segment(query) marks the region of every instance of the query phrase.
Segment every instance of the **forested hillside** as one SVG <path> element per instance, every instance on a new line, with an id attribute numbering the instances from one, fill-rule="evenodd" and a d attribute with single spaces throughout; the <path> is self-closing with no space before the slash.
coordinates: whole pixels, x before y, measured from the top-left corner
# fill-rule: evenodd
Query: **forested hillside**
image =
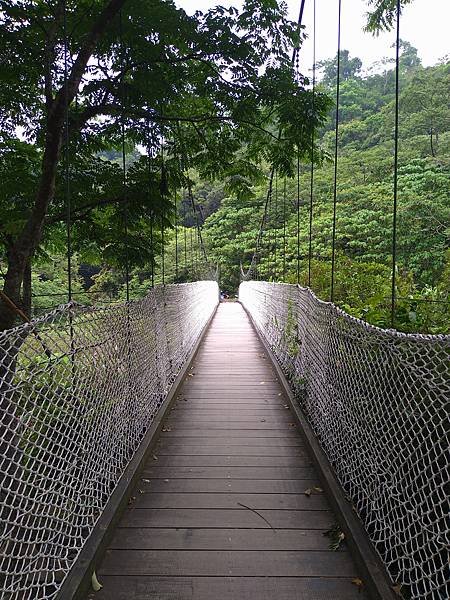
<path id="1" fill-rule="evenodd" d="M 380 326 L 389 326 L 389 301 L 391 280 L 393 157 L 395 70 L 388 60 L 364 70 L 360 60 L 344 50 L 341 54 L 336 240 L 337 256 L 335 286 L 335 301 L 349 312 Z M 398 198 L 398 305 L 396 326 L 406 331 L 448 332 L 450 319 L 450 199 L 450 122 L 448 100 L 450 64 L 447 59 L 432 67 L 423 67 L 415 49 L 407 42 L 402 42 L 400 66 L 400 120 Z M 132 264 L 130 289 L 131 297 L 144 296 L 152 282 L 161 284 L 163 263 L 165 282 L 182 281 L 205 275 L 196 222 L 201 224 L 209 261 L 220 266 L 221 287 L 235 294 L 240 280 L 240 264 L 245 270 L 250 265 L 266 199 L 270 166 L 267 162 L 261 171 L 248 166 L 244 159 L 235 174 L 199 174 L 201 169 L 190 169 L 189 176 L 194 183 L 191 191 L 176 183 L 169 208 L 162 208 L 158 167 L 152 185 L 157 204 L 153 223 L 147 219 L 146 194 L 139 192 L 146 169 L 142 145 L 131 146 L 128 139 L 126 163 L 130 195 L 143 208 L 134 215 L 128 242 Z M 115 140 L 108 151 L 100 148 L 95 159 L 81 156 L 73 165 L 72 197 L 81 197 L 88 210 L 74 213 L 73 293 L 77 302 L 100 303 L 125 299 L 124 253 L 121 209 L 109 205 L 111 197 L 120 199 L 121 173 L 121 153 Z M 313 193 L 311 198 L 311 164 L 300 162 L 299 201 L 300 229 L 300 283 L 308 285 L 309 228 L 312 199 L 311 287 L 323 300 L 330 297 L 334 159 L 334 108 L 330 102 L 329 119 L 321 130 L 313 177 Z M 266 279 L 295 282 L 297 269 L 297 179 L 275 176 L 262 242 L 260 276 Z M 67 300 L 66 228 L 64 224 L 64 208 L 59 204 L 47 220 L 52 229 L 34 257 L 31 270 L 32 303 L 34 315 Z M 20 192 L 25 202 L 36 184 L 35 165 L 39 158 L 33 146 L 18 139 L 3 152 L 3 199 L 17 193 L 17 179 L 21 182 Z M 318 94 L 335 98 L 336 58 L 319 64 Z M 8 209 L 5 219 L 13 234 L 22 221 L 20 202 Z M 174 234 L 175 206 L 178 226 Z M 7 263 L 0 258 L 3 273 Z M 62 194 L 62 180 L 56 193 Z"/>
<path id="2" fill-rule="evenodd" d="M 448 330 L 450 278 L 449 236 L 450 232 L 449 166 L 450 128 L 448 97 L 450 65 L 448 61 L 426 68 L 422 67 L 416 51 L 408 42 L 402 42 L 400 113 L 398 223 L 398 327 L 408 330 L 437 331 Z M 361 61 L 342 51 L 341 58 L 340 114 L 336 238 L 337 257 L 336 272 L 336 301 L 351 312 L 381 326 L 388 325 L 392 242 L 393 143 L 395 74 L 389 62 L 383 70 L 364 76 L 360 73 Z M 204 227 L 211 256 L 221 264 L 223 285 L 234 290 L 238 283 L 240 263 L 248 267 L 254 248 L 267 188 L 266 181 L 252 189 L 252 195 L 243 199 L 227 195 L 224 186 L 212 189 L 201 183 L 196 187 L 206 212 L 214 211 L 205 221 Z M 275 182 L 263 239 L 264 256 L 260 267 L 262 278 L 276 279 L 296 280 L 297 246 L 297 181 L 278 178 Z M 334 161 L 334 122 L 332 113 L 319 141 L 324 155 L 321 167 L 314 167 L 311 287 L 324 299 L 329 298 L 331 253 Z M 308 267 L 311 169 L 309 164 L 302 164 L 300 180 L 300 247 L 301 283 L 308 283 Z M 331 60 L 322 64 L 321 87 L 333 97 L 337 61 Z M 221 193 L 225 195 L 216 211 L 217 199 Z M 286 242 L 284 236 L 284 215 L 286 211 Z M 283 255 L 284 243 L 287 249 L 285 265 Z"/>

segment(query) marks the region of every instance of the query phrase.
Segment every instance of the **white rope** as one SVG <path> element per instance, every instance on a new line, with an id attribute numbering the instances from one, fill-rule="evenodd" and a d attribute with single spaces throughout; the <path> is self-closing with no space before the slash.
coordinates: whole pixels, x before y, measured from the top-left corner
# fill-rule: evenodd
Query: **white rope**
<path id="1" fill-rule="evenodd" d="M 354 505 L 376 549 L 384 561 L 393 581 L 404 585 L 414 600 L 442 600 L 449 597 L 447 540 L 449 536 L 448 503 L 445 487 L 449 479 L 448 433 L 450 429 L 447 410 L 450 397 L 450 335 L 413 335 L 377 328 L 348 315 L 333 304 L 321 301 L 308 289 L 293 285 L 251 281 L 240 283 L 239 299 L 250 313 L 259 331 L 273 350 L 334 469 L 343 489 Z"/>
<path id="2" fill-rule="evenodd" d="M 126 467 L 133 456 L 218 302 L 218 284 L 210 280 L 193 283 L 157 287 L 140 301 L 100 308 L 89 308 L 72 303 L 60 307 L 34 322 L 0 333 L 0 423 L 2 434 L 0 442 L 0 598 L 7 600 L 47 600 L 55 597 L 62 582 L 91 532 Z"/>

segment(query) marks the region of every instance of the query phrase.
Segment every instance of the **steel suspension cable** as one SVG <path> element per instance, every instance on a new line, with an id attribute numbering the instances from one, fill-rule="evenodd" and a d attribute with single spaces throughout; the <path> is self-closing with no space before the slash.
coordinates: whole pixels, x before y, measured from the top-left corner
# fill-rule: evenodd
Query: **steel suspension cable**
<path id="1" fill-rule="evenodd" d="M 178 280 L 178 214 L 177 193 L 175 190 L 174 215 L 175 237 L 175 275 L 177 282 Z"/>
<path id="2" fill-rule="evenodd" d="M 267 213 L 270 200 L 272 192 L 274 173 L 274 168 L 272 168 L 270 173 L 269 180 L 269 185 L 267 193 L 264 208 L 263 215 L 261 219 L 256 240 L 255 248 L 249 269 L 249 273 L 253 266 L 254 261 L 257 260 L 257 254 L 261 246 L 262 242 L 264 227 L 267 217 Z"/>
<path id="3" fill-rule="evenodd" d="M 194 268 L 194 259 L 193 240 L 193 228 L 191 227 L 189 228 L 190 232 L 190 252 L 191 268 L 191 272 L 193 280 L 194 280 L 195 275 Z"/>
<path id="4" fill-rule="evenodd" d="M 72 275 L 72 239 L 71 204 L 70 173 L 69 138 L 69 117 L 68 94 L 68 47 L 67 24 L 67 2 L 64 0 L 63 5 L 63 18 L 64 72 L 64 152 L 64 176 L 65 182 L 64 186 L 66 217 L 67 269 L 67 283 L 68 301 L 71 302 L 73 294 Z"/>
<path id="5" fill-rule="evenodd" d="M 274 234 L 273 238 L 274 249 L 273 253 L 274 255 L 274 259 L 273 280 L 276 281 L 277 279 L 277 230 L 278 208 L 278 175 L 276 171 L 275 176 L 275 188 L 274 203 L 273 226 L 273 230 Z"/>
<path id="6" fill-rule="evenodd" d="M 267 242 L 266 247 L 267 245 L 266 278 L 268 281 L 273 280 L 273 255 L 272 250 L 273 244 L 272 235 L 273 237 L 272 220 L 272 216 L 273 194 L 271 194 L 269 198 L 268 210 L 266 217 Z M 276 180 L 276 170 L 274 173 L 274 180 Z"/>
<path id="7" fill-rule="evenodd" d="M 311 154 L 310 177 L 310 194 L 309 217 L 309 237 L 308 260 L 308 287 L 311 287 L 312 242 L 313 216 L 313 203 L 314 181 L 314 155 L 315 131 L 313 127 L 311 135 Z M 313 67 L 312 90 L 312 112 L 315 113 L 315 99 L 316 77 L 316 0 L 313 0 L 313 62 L 312 69 Z"/>
<path id="8" fill-rule="evenodd" d="M 165 208 L 166 186 L 165 157 L 164 159 L 164 140 L 161 140 L 161 182 L 160 189 L 162 198 L 161 223 L 161 267 L 162 285 L 165 286 Z"/>
<path id="9" fill-rule="evenodd" d="M 149 203 L 151 204 L 152 201 L 151 194 L 152 176 L 153 172 L 151 158 L 151 147 L 150 124 L 150 120 L 151 119 L 147 118 L 147 159 L 148 183 Z M 155 254 L 154 249 L 154 238 L 153 234 L 154 218 L 154 213 L 153 208 L 151 208 L 150 217 L 150 233 L 151 271 L 151 287 L 154 288 L 154 271 L 155 263 L 154 258 Z"/>
<path id="10" fill-rule="evenodd" d="M 187 211 L 186 202 L 183 202 L 183 219 L 184 223 L 183 227 L 184 239 L 184 264 L 185 274 L 186 276 L 188 271 L 187 256 L 187 230 L 186 223 Z"/>
<path id="11" fill-rule="evenodd" d="M 285 281 L 286 275 L 286 196 L 287 192 L 286 183 L 286 177 L 284 177 L 283 196 L 283 282 Z"/>
<path id="12" fill-rule="evenodd" d="M 121 59 L 121 63 L 123 71 L 120 84 L 121 92 L 121 143 L 122 165 L 122 191 L 124 198 L 123 216 L 124 226 L 125 261 L 126 291 L 126 300 L 128 303 L 130 299 L 129 272 L 129 261 L 128 238 L 128 211 L 127 188 L 127 172 L 126 157 L 125 134 L 125 88 L 124 84 L 125 62 L 125 46 L 123 40 L 123 16 L 122 9 L 119 13 L 119 32 Z"/>
<path id="13" fill-rule="evenodd" d="M 154 214 L 152 209 L 151 213 L 150 222 L 150 235 L 151 257 L 151 285 L 152 289 L 154 287 L 155 271 L 155 261 L 154 256 L 155 258 L 154 247 L 154 237 L 153 233 L 154 223 Z"/>
<path id="14" fill-rule="evenodd" d="M 397 223 L 398 167 L 398 148 L 399 126 L 399 74 L 400 44 L 400 17 L 401 9 L 400 0 L 396 1 L 396 41 L 395 46 L 396 50 L 395 69 L 395 109 L 394 146 L 394 162 L 393 185 L 393 210 L 392 233 L 392 271 L 391 294 L 391 325 L 393 328 L 395 323 L 396 301 L 396 279 L 397 257 Z"/>
<path id="15" fill-rule="evenodd" d="M 198 246 L 199 250 L 203 256 L 204 260 L 208 265 L 209 261 L 206 249 L 201 232 L 201 228 L 199 218 L 199 210 L 195 202 L 195 199 L 192 191 L 192 187 L 189 182 L 188 189 L 189 197 L 193 214 L 195 218 L 196 230 L 197 228 Z"/>
<path id="16" fill-rule="evenodd" d="M 257 254 L 259 250 L 262 237 L 262 229 L 265 223 L 265 217 L 266 219 L 269 196 L 272 192 L 272 187 L 275 167 L 272 165 L 269 178 L 269 187 L 264 208 L 264 212 L 256 238 L 255 245 L 255 249 L 247 272 L 247 276 L 250 274 L 254 265 L 257 260 Z M 297 27 L 298 35 L 300 36 L 304 10 L 305 0 L 301 0 L 300 4 L 298 20 L 297 21 Z M 294 66 L 298 60 L 299 47 L 293 49 L 291 61 Z"/>
<path id="17" fill-rule="evenodd" d="M 164 287 L 165 283 L 165 224 L 164 220 L 165 212 L 164 208 L 162 209 L 161 220 L 161 268 L 162 284 Z"/>
<path id="18" fill-rule="evenodd" d="M 340 85 L 340 59 L 341 37 L 341 8 L 342 0 L 338 0 L 338 29 L 337 52 L 337 63 L 336 86 L 336 100 L 335 123 L 335 141 L 334 164 L 334 181 L 333 204 L 332 246 L 331 280 L 330 297 L 331 302 L 334 302 L 335 288 L 335 274 L 336 252 L 336 227 L 337 205 L 337 187 L 338 165 L 338 152 L 339 130 L 339 107 Z"/>
<path id="19" fill-rule="evenodd" d="M 300 281 L 300 156 L 298 151 L 297 154 L 297 222 L 296 226 L 297 232 L 297 264 L 296 273 L 297 285 Z"/>

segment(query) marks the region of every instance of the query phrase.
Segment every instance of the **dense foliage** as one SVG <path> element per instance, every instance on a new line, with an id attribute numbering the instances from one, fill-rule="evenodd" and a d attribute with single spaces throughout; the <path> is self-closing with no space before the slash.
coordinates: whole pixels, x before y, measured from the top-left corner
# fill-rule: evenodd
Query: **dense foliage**
<path id="1" fill-rule="evenodd" d="M 248 0 L 241 9 L 218 7 L 190 17 L 168 0 L 67 2 L 67 20 L 64 24 L 61 0 L 0 2 L 0 51 L 2 55 L 0 103 L 0 266 L 7 294 L 25 312 L 45 310 L 67 299 L 67 199 L 71 200 L 73 293 L 78 302 L 101 302 L 125 299 L 125 265 L 131 269 L 130 297 L 142 296 L 151 284 L 166 281 L 181 281 L 208 275 L 196 225 L 201 223 L 209 262 L 220 266 L 222 288 L 236 292 L 241 266 L 249 268 L 267 196 L 267 181 L 272 165 L 276 170 L 259 256 L 259 275 L 269 279 L 297 281 L 297 183 L 294 175 L 298 153 L 301 157 L 299 255 L 300 282 L 310 285 L 323 299 L 329 298 L 332 224 L 334 129 L 332 99 L 335 95 L 336 57 L 319 63 L 320 79 L 313 105 L 310 82 L 292 68 L 291 53 L 304 35 L 286 17 L 285 6 L 271 0 Z M 388 59 L 363 73 L 361 59 L 342 50 L 336 244 L 336 301 L 351 312 L 381 326 L 389 325 L 392 237 L 392 168 L 395 73 Z M 400 146 L 398 231 L 397 326 L 408 331 L 448 331 L 450 257 L 449 252 L 449 115 L 446 97 L 449 83 L 449 62 L 423 68 L 414 47 L 402 40 L 400 64 Z M 376 32 L 394 25 L 395 1 L 370 0 L 367 29 Z M 309 264 L 310 155 L 313 129 L 315 133 L 311 260 Z M 12 325 L 15 316 L 0 302 L 0 328 Z M 64 89 L 64 57 L 67 61 L 68 93 Z M 67 110 L 68 145 L 63 122 Z"/>
<path id="2" fill-rule="evenodd" d="M 449 173 L 450 121 L 446 97 L 449 84 L 450 65 L 447 61 L 427 69 L 421 66 L 416 50 L 406 42 L 402 42 L 400 113 L 400 150 L 398 180 L 397 287 L 397 327 L 409 331 L 441 332 L 449 329 L 449 288 L 450 180 Z M 393 177 L 393 118 L 395 81 L 392 67 L 366 77 L 360 76 L 361 61 L 343 51 L 341 58 L 344 74 L 341 86 L 336 235 L 336 300 L 349 311 L 381 326 L 389 326 L 389 301 L 391 281 Z M 244 205 L 230 195 L 224 198 L 219 209 L 205 221 L 205 229 L 213 258 L 222 262 L 223 285 L 234 289 L 238 283 L 239 263 L 249 267 L 266 195 L 266 186 L 255 187 L 253 199 Z M 263 239 L 260 261 L 260 274 L 262 278 L 281 279 L 296 281 L 297 259 L 297 181 L 278 177 L 273 193 Z M 322 165 L 314 169 L 311 286 L 322 298 L 328 299 L 330 294 L 333 184 L 334 163 L 326 159 Z M 308 284 L 310 180 L 310 164 L 302 164 L 300 182 L 300 281 Z M 320 146 L 326 155 L 332 156 L 334 145 L 333 121 L 331 117 L 321 136 Z M 336 74 L 336 60 L 322 63 L 323 74 L 322 85 L 333 96 L 333 68 Z M 283 258 L 283 216 L 286 210 L 286 259 Z"/>
<path id="3" fill-rule="evenodd" d="M 195 168 L 202 178 L 219 177 L 229 180 L 229 187 L 244 195 L 248 187 L 247 177 L 258 178 L 261 160 L 267 160 L 289 175 L 293 169 L 294 153 L 307 154 L 310 150 L 311 130 L 322 124 L 330 102 L 324 93 L 316 97 L 315 111 L 311 113 L 311 92 L 291 62 L 292 49 L 300 45 L 303 34 L 296 24 L 287 19 L 287 5 L 270 0 L 245 0 L 241 9 L 218 7 L 189 16 L 170 0 L 107 0 L 0 1 L 0 79 L 0 155 L 3 186 L 0 196 L 0 242 L 4 266 L 4 292 L 28 313 L 33 261 L 49 249 L 61 252 L 65 219 L 70 198 L 73 227 L 73 248 L 85 262 L 103 262 L 120 267 L 141 265 L 153 257 L 149 239 L 151 222 L 161 244 L 160 228 L 170 226 L 174 190 L 188 183 L 187 168 Z M 123 173 L 120 163 L 107 159 L 110 150 L 122 151 L 123 140 L 129 153 L 136 148 L 146 149 Z M 13 325 L 14 315 L 0 302 L 0 329 Z"/>

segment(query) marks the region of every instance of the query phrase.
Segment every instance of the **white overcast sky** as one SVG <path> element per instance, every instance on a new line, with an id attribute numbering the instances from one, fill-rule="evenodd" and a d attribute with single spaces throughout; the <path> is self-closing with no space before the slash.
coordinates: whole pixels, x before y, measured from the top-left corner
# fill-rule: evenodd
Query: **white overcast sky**
<path id="1" fill-rule="evenodd" d="M 449 31 L 450 15 L 450 0 L 413 0 L 412 4 L 405 7 L 400 24 L 400 36 L 416 47 L 424 65 L 431 65 L 450 53 Z M 364 32 L 365 14 L 368 9 L 366 0 L 342 0 L 342 20 L 341 47 L 350 51 L 351 56 L 358 56 L 362 59 L 364 69 L 386 56 L 393 57 L 395 51 L 390 47 L 394 41 L 394 32 L 385 33 L 376 38 Z M 337 12 L 338 0 L 316 0 L 316 26 L 317 30 L 316 45 L 316 60 L 330 58 L 336 54 L 337 32 Z M 301 71 L 306 74 L 312 63 L 312 47 L 311 42 L 313 1 L 306 0 L 303 22 L 310 36 L 303 46 L 301 53 L 302 60 Z M 239 6 L 239 0 L 175 0 L 176 4 L 182 7 L 190 14 L 198 10 L 204 10 L 218 4 L 228 6 L 233 4 Z M 300 0 L 287 0 L 291 20 L 297 20 Z"/>

